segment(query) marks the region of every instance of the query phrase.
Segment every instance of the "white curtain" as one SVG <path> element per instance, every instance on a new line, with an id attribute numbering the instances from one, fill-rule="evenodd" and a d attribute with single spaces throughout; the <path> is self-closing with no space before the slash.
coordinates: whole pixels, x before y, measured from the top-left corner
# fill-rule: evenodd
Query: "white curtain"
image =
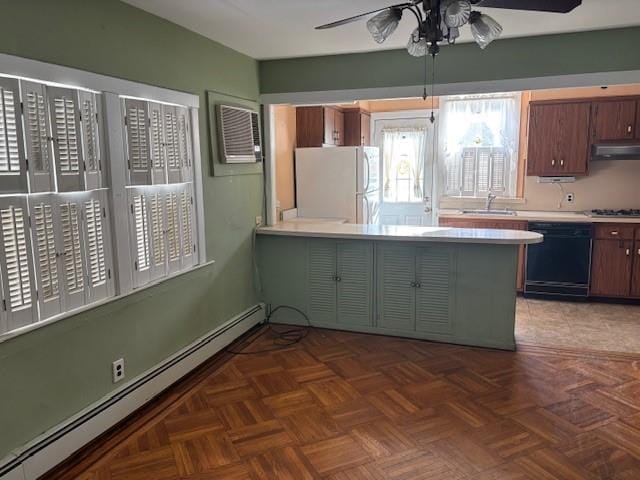
<path id="1" fill-rule="evenodd" d="M 441 178 L 446 195 L 469 195 L 468 185 L 475 183 L 474 194 L 483 189 L 488 176 L 488 172 L 471 171 L 473 163 L 469 159 L 474 150 L 494 150 L 506 153 L 505 182 L 501 196 L 515 196 L 515 190 L 519 135 L 520 111 L 520 93 L 488 95 L 444 97 L 440 101 L 440 126 L 438 140 L 438 158 L 440 169 L 445 175 Z M 477 182 L 483 182 L 480 188 Z"/>
<path id="2" fill-rule="evenodd" d="M 413 183 L 412 187 L 414 197 L 421 199 L 423 196 L 423 176 L 425 160 L 425 153 L 427 134 L 427 127 L 419 126 L 414 127 L 406 127 L 384 128 L 382 132 L 383 136 L 384 187 L 384 191 L 385 195 L 389 193 L 391 187 L 390 182 L 392 180 L 393 168 L 393 156 L 398 154 L 398 149 L 401 142 L 409 144 L 412 153 L 411 157 L 411 172 Z"/>

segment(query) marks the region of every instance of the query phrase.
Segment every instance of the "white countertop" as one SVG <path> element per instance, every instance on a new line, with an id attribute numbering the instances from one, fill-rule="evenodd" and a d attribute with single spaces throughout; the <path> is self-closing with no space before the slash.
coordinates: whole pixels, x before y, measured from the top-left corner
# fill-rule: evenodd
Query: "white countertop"
<path id="1" fill-rule="evenodd" d="M 562 222 L 604 223 L 640 223 L 640 218 L 626 217 L 597 217 L 591 216 L 582 212 L 556 211 L 536 211 L 514 210 L 516 215 L 467 214 L 461 212 L 463 210 L 456 209 L 442 209 L 438 211 L 438 216 L 448 218 L 480 219 L 503 220 L 539 221 Z"/>
<path id="2" fill-rule="evenodd" d="M 296 223 L 284 222 L 275 226 L 257 228 L 257 234 L 264 235 L 295 236 L 302 237 L 360 239 L 404 241 L 425 242 L 440 242 L 490 244 L 503 244 L 507 245 L 539 243 L 543 241 L 543 236 L 533 232 L 514 230 L 471 229 L 444 227 L 401 226 L 387 225 L 347 224 L 307 223 Z"/>

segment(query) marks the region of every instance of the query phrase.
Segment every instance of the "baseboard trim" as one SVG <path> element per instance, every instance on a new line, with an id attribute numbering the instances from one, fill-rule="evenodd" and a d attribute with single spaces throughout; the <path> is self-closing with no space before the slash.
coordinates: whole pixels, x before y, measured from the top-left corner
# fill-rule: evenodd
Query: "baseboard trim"
<path id="1" fill-rule="evenodd" d="M 32 441 L 0 462 L 0 480 L 31 480 L 36 479 L 62 462 L 79 449 L 125 418 L 174 383 L 265 319 L 265 304 L 258 304 L 241 313 L 179 351 L 161 363 L 143 373 L 118 389 Z"/>

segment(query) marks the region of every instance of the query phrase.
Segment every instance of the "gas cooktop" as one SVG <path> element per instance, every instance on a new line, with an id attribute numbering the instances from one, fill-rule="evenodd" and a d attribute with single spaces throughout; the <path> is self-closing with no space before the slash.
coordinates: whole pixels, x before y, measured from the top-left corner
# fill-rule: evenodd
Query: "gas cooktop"
<path id="1" fill-rule="evenodd" d="M 608 209 L 595 209 L 590 212 L 591 216 L 606 217 L 640 217 L 640 209 L 622 209 L 618 210 Z"/>

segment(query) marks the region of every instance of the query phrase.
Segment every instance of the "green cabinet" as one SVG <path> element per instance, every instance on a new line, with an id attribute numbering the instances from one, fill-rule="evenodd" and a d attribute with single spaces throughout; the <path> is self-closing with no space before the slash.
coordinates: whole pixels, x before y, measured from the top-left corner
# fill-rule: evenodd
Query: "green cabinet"
<path id="1" fill-rule="evenodd" d="M 449 334 L 453 332 L 453 315 L 455 307 L 454 297 L 455 293 L 455 257 L 453 248 L 442 245 L 419 247 L 402 244 L 384 243 L 377 246 L 377 327 L 408 332 L 414 331 L 426 333 Z"/>
<path id="2" fill-rule="evenodd" d="M 373 282 L 373 247 L 372 242 L 320 240 L 308 240 L 307 253 L 307 312 L 312 323 L 325 325 L 372 326 Z"/>

